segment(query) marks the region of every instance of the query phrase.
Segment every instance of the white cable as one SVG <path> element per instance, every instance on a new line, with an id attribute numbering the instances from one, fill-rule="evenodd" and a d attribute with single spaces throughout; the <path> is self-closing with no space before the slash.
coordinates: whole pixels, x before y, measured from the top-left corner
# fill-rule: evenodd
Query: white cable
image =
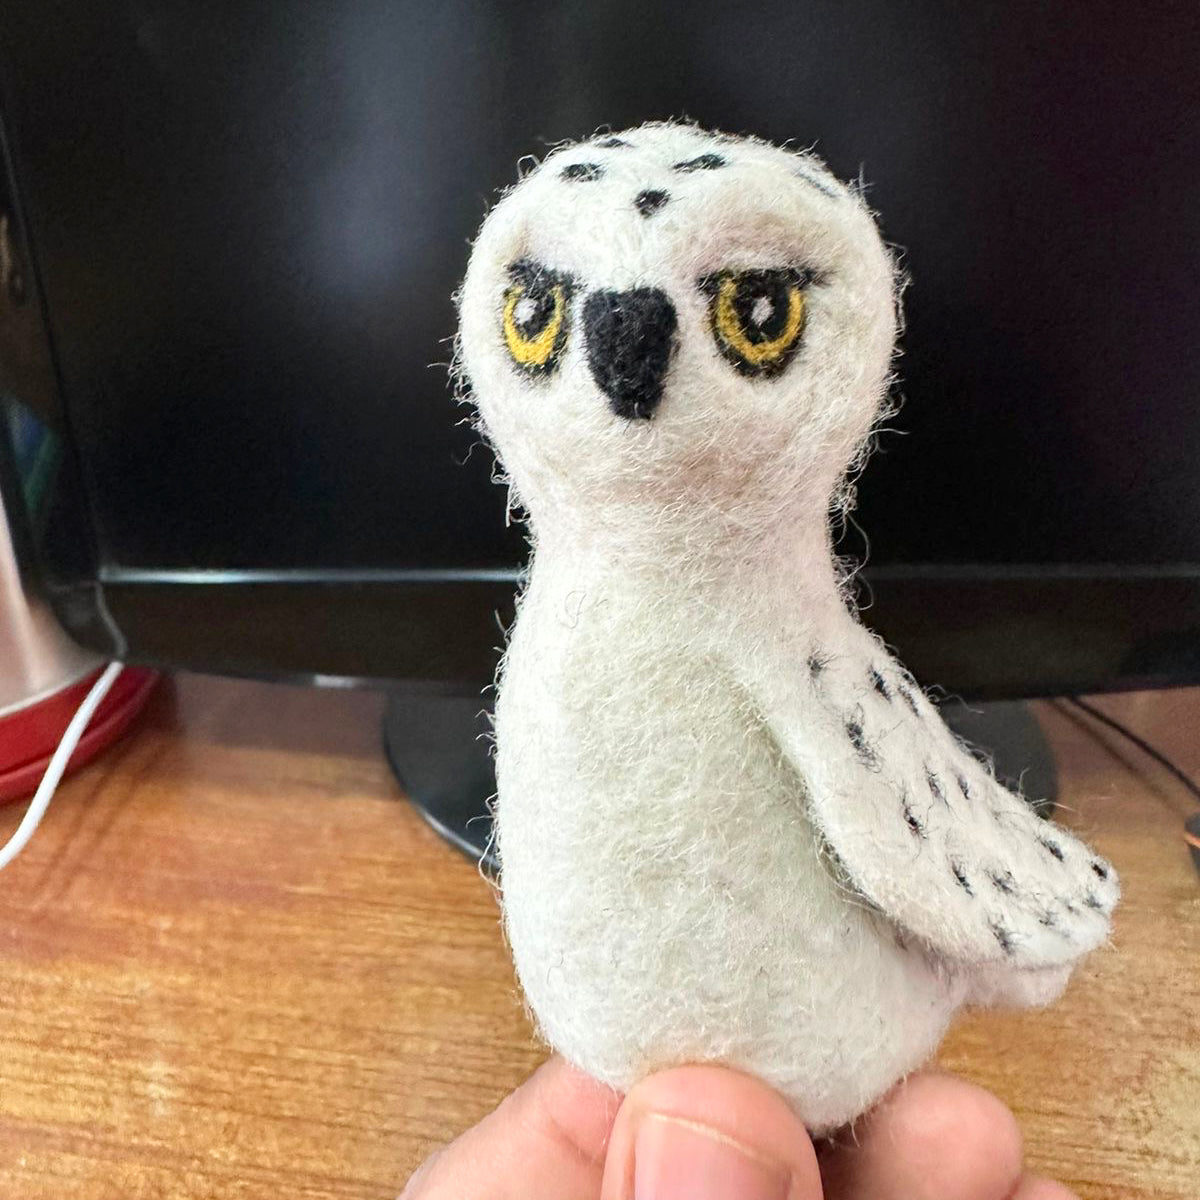
<path id="1" fill-rule="evenodd" d="M 0 871 L 10 864 L 25 848 L 41 821 L 71 758 L 94 715 L 123 669 L 123 664 L 114 661 L 99 676 L 70 721 L 51 759 L 32 799 L 17 829 L 0 851 Z"/>

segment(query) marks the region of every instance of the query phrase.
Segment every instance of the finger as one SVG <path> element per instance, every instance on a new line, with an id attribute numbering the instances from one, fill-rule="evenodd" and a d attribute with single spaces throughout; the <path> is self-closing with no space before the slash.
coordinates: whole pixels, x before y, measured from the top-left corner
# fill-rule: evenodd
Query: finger
<path id="1" fill-rule="evenodd" d="M 1026 1174 L 1022 1178 L 1010 1200 L 1078 1200 L 1076 1193 L 1054 1181 L 1043 1177 Z"/>
<path id="2" fill-rule="evenodd" d="M 631 1089 L 616 1118 L 604 1174 L 601 1200 L 822 1200 L 815 1152 L 804 1127 L 781 1096 L 761 1082 L 737 1072 L 714 1066 L 687 1066 L 650 1076 Z"/>
<path id="3" fill-rule="evenodd" d="M 998 1098 L 981 1088 L 949 1075 L 921 1072 L 896 1087 L 853 1131 L 843 1135 L 834 1146 L 822 1153 L 821 1168 L 828 1200 L 1010 1200 L 1022 1174 L 1022 1138 L 1013 1114 Z"/>
<path id="4" fill-rule="evenodd" d="M 600 1191 L 605 1151 L 620 1101 L 620 1095 L 556 1057 L 549 1060 L 491 1114 L 421 1166 L 402 1192 L 402 1200 L 594 1200 Z"/>

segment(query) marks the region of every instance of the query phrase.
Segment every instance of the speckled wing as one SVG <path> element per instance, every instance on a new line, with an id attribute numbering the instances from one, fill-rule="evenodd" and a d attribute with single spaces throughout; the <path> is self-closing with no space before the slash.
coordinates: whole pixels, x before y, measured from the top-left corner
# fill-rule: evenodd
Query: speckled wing
<path id="1" fill-rule="evenodd" d="M 762 718 L 796 775 L 833 867 L 852 888 L 900 928 L 940 956 L 966 966 L 995 963 L 1023 970 L 1068 964 L 1106 940 L 1119 890 L 1114 869 L 1073 835 L 1033 814 L 1027 803 L 998 784 L 984 764 L 957 741 L 923 693 L 868 632 L 857 625 L 845 653 L 817 650 L 788 677 L 750 685 Z"/>

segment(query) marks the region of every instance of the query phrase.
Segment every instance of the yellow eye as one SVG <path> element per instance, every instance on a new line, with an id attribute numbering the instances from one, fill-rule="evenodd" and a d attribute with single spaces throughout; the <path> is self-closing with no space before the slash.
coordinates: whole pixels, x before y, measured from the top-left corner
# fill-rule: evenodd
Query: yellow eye
<path id="1" fill-rule="evenodd" d="M 799 346 L 806 319 L 805 287 L 813 280 L 810 272 L 783 269 L 724 271 L 701 282 L 710 295 L 710 321 L 717 346 L 726 359 L 743 374 L 750 376 L 769 376 L 779 373 L 788 365 Z"/>
<path id="2" fill-rule="evenodd" d="M 510 269 L 513 281 L 505 292 L 503 304 L 503 336 L 510 355 L 516 364 L 531 374 L 544 374 L 553 370 L 564 346 L 569 324 L 570 282 L 566 278 L 534 264 L 522 260 Z"/>

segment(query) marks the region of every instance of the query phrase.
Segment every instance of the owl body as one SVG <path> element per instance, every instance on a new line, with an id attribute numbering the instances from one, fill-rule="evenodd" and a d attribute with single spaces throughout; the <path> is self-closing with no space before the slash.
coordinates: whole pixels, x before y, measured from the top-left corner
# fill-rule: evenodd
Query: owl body
<path id="1" fill-rule="evenodd" d="M 814 1132 L 849 1122 L 934 1050 L 955 1010 L 964 1004 L 1045 1003 L 1060 992 L 1076 958 L 1104 940 L 1118 888 L 1111 868 L 1066 832 L 1045 825 L 948 731 L 922 691 L 847 606 L 828 531 L 886 392 L 896 319 L 893 265 L 861 200 L 807 154 L 663 124 L 560 149 L 493 209 L 476 244 L 461 297 L 461 360 L 481 422 L 530 521 L 534 558 L 498 683 L 496 823 L 506 926 L 521 983 L 544 1037 L 579 1066 L 620 1089 L 659 1066 L 713 1060 L 756 1073 L 781 1089 Z"/>
<path id="2" fill-rule="evenodd" d="M 803 783 L 780 759 L 779 751 L 731 669 L 713 623 L 724 610 L 719 595 L 675 597 L 668 581 L 630 580 L 601 560 L 588 566 L 539 555 L 506 661 L 496 714 L 499 839 L 508 934 L 525 994 L 547 1040 L 596 1077 L 623 1091 L 649 1070 L 681 1062 L 717 1060 L 756 1074 L 790 1097 L 803 1120 L 814 1130 L 833 1128 L 861 1111 L 892 1082 L 929 1058 L 967 986 L 899 938 L 828 867 L 807 814 Z"/>

